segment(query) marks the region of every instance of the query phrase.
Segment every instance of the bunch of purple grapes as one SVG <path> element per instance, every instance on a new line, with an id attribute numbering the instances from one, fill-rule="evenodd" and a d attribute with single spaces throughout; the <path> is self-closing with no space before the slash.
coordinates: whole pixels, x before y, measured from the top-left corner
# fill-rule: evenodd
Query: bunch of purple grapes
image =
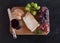
<path id="1" fill-rule="evenodd" d="M 47 13 L 46 15 L 47 8 L 44 9 L 42 6 L 41 9 L 37 11 L 37 20 L 40 24 L 45 23 L 45 20 L 47 20 Z"/>
<path id="2" fill-rule="evenodd" d="M 47 26 L 45 26 L 49 24 L 46 23 L 47 17 L 46 11 L 49 10 L 45 7 L 41 7 L 40 10 L 37 11 L 36 20 L 37 18 L 37 20 L 41 25 L 37 28 L 43 31 L 47 31 Z"/>

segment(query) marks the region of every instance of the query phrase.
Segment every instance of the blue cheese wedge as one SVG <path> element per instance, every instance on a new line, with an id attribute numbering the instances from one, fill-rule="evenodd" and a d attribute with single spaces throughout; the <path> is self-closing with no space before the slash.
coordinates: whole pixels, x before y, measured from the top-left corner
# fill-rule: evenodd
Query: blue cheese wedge
<path id="1" fill-rule="evenodd" d="M 24 21 L 27 27 L 31 32 L 35 31 L 36 28 L 40 25 L 37 21 L 33 16 L 31 13 L 27 12 L 25 16 L 23 17 L 23 21 Z"/>

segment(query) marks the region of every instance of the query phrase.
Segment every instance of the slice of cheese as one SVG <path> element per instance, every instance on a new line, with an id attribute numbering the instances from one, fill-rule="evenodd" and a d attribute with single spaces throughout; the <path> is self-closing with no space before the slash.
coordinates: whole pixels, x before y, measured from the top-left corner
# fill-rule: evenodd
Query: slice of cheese
<path id="1" fill-rule="evenodd" d="M 40 25 L 36 20 L 31 13 L 27 12 L 25 16 L 24 15 L 23 20 L 30 31 L 32 32 Z"/>

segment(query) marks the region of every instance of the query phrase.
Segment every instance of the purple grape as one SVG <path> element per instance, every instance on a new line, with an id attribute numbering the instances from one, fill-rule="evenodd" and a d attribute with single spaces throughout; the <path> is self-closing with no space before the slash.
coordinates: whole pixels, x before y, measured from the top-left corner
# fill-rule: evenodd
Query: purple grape
<path id="1" fill-rule="evenodd" d="M 45 14 L 44 13 L 44 18 L 47 19 L 47 15 Z"/>
<path id="2" fill-rule="evenodd" d="M 41 7 L 40 10 L 37 11 L 37 17 L 36 17 L 38 22 L 42 24 L 46 22 L 45 21 L 47 20 L 47 13 L 46 15 L 47 8 L 45 7 Z"/>
<path id="3" fill-rule="evenodd" d="M 45 18 L 43 16 L 41 23 L 45 23 Z"/>
<path id="4" fill-rule="evenodd" d="M 40 9 L 38 12 L 37 10 L 37 15 L 40 15 L 41 13 Z"/>

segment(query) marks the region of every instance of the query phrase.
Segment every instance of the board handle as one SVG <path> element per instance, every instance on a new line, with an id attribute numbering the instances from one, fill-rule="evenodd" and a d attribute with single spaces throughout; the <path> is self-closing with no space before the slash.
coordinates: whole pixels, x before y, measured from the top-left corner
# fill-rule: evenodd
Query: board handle
<path id="1" fill-rule="evenodd" d="M 11 13 L 12 15 L 10 8 L 7 9 L 8 13 L 8 15 L 11 22 L 12 18 Z"/>

